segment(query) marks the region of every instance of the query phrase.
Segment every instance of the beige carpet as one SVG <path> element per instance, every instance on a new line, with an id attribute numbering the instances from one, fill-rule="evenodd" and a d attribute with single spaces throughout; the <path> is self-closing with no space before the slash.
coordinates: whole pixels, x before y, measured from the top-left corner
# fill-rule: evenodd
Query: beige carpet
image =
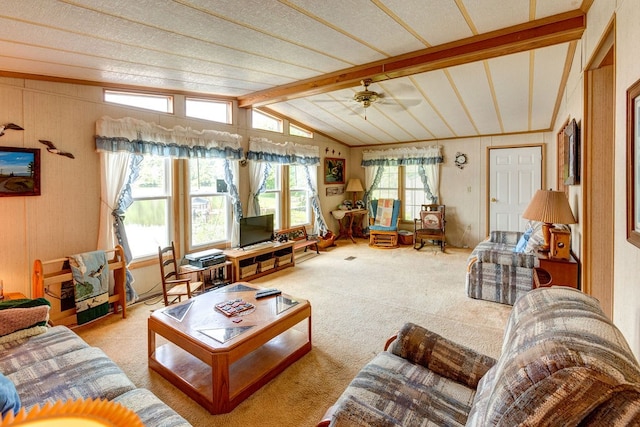
<path id="1" fill-rule="evenodd" d="M 383 348 L 386 339 L 408 321 L 417 323 L 458 342 L 495 357 L 499 354 L 503 330 L 511 306 L 470 299 L 465 295 L 464 284 L 466 260 L 470 250 L 448 248 L 445 254 L 429 246 L 417 252 L 409 246 L 389 250 L 369 248 L 363 239 L 356 244 L 338 240 L 338 246 L 318 255 L 304 254 L 297 259 L 295 267 L 253 281 L 265 287 L 276 287 L 291 295 L 310 300 L 313 312 L 313 350 L 242 403 L 230 414 L 212 415 L 147 367 L 147 337 L 146 320 L 151 310 L 162 306 L 139 303 L 130 307 L 128 319 L 123 320 L 115 316 L 75 329 L 88 342 L 103 349 L 127 374 L 136 385 L 148 388 L 195 426 L 231 425 L 250 426 L 313 426 L 321 419 L 326 409 L 331 406 L 361 367 Z"/>

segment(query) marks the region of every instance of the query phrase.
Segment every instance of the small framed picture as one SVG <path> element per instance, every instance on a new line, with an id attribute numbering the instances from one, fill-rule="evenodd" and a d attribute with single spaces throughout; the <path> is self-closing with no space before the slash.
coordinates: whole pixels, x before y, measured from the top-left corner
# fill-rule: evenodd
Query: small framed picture
<path id="1" fill-rule="evenodd" d="M 324 163 L 324 170 L 325 184 L 345 184 L 345 159 L 337 158 L 325 158 Z"/>
<path id="2" fill-rule="evenodd" d="M 19 196 L 40 196 L 40 149 L 31 149 L 16 147 L 0 147 L 0 197 Z"/>

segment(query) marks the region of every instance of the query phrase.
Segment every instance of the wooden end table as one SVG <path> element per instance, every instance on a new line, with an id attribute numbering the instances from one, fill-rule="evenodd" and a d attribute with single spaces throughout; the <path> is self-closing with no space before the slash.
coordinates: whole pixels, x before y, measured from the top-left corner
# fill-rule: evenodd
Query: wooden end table
<path id="1" fill-rule="evenodd" d="M 163 308 L 152 313 L 148 320 L 148 346 L 149 366 L 213 414 L 228 413 L 249 396 L 311 350 L 311 307 L 308 301 L 294 298 L 284 294 L 256 300 L 254 295 L 260 287 L 244 282 L 238 282 L 197 296 L 181 303 Z M 228 317 L 215 308 L 215 304 L 239 298 L 254 305 L 255 309 L 242 316 Z M 235 318 L 242 320 L 235 324 Z M 157 334 L 161 336 L 161 340 L 156 339 Z"/>

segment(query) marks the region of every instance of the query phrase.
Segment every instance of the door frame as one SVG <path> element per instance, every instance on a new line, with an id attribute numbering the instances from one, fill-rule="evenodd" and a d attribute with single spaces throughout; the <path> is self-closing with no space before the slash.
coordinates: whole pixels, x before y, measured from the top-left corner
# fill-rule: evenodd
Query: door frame
<path id="1" fill-rule="evenodd" d="M 614 254 L 614 244 L 607 260 L 597 259 L 599 263 L 595 264 L 594 247 L 599 243 L 599 237 L 591 234 L 595 214 L 601 215 L 605 212 L 610 219 L 606 235 L 613 239 L 615 235 L 615 203 L 606 204 L 592 198 L 591 190 L 596 184 L 593 178 L 593 172 L 594 168 L 592 151 L 597 147 L 602 148 L 600 139 L 593 134 L 602 129 L 601 123 L 595 121 L 591 110 L 599 105 L 593 98 L 593 72 L 606 65 L 612 65 L 613 69 L 611 87 L 613 100 L 611 105 L 615 109 L 616 103 L 616 60 L 615 47 L 616 43 L 615 16 L 609 23 L 595 49 L 591 59 L 584 68 L 584 137 L 582 163 L 583 176 L 582 181 L 582 210 L 583 214 L 582 235 L 582 242 L 580 258 L 582 272 L 581 277 L 581 290 L 590 295 L 594 295 L 594 287 L 593 278 L 597 275 L 606 272 L 610 282 L 603 284 L 609 288 L 603 288 L 599 282 L 596 286 L 595 293 L 602 293 L 597 297 L 609 299 L 600 303 L 608 317 L 613 318 L 615 291 L 613 284 L 614 280 L 615 259 Z M 612 150 L 609 166 L 612 175 L 615 168 L 615 140 L 616 136 L 615 111 L 612 112 L 611 143 Z M 615 179 L 611 182 L 613 198 L 615 202 Z"/>
<path id="2" fill-rule="evenodd" d="M 485 225 L 486 235 L 488 236 L 492 230 L 490 230 L 490 200 L 491 196 L 490 191 L 491 169 L 490 158 L 491 150 L 496 149 L 513 149 L 524 148 L 541 147 L 541 187 L 546 188 L 546 143 L 531 143 L 529 144 L 503 145 L 495 146 L 487 146 L 485 156 L 485 166 L 486 176 L 485 189 L 486 187 L 485 196 Z"/>

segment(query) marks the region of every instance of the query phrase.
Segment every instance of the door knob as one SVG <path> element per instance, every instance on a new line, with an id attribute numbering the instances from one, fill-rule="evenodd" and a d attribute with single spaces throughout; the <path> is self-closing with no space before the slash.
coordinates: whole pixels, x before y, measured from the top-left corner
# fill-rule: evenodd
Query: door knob
<path id="1" fill-rule="evenodd" d="M 491 200 L 491 202 L 495 203 L 496 201 L 497 203 L 497 199 L 494 197 L 492 197 Z"/>

